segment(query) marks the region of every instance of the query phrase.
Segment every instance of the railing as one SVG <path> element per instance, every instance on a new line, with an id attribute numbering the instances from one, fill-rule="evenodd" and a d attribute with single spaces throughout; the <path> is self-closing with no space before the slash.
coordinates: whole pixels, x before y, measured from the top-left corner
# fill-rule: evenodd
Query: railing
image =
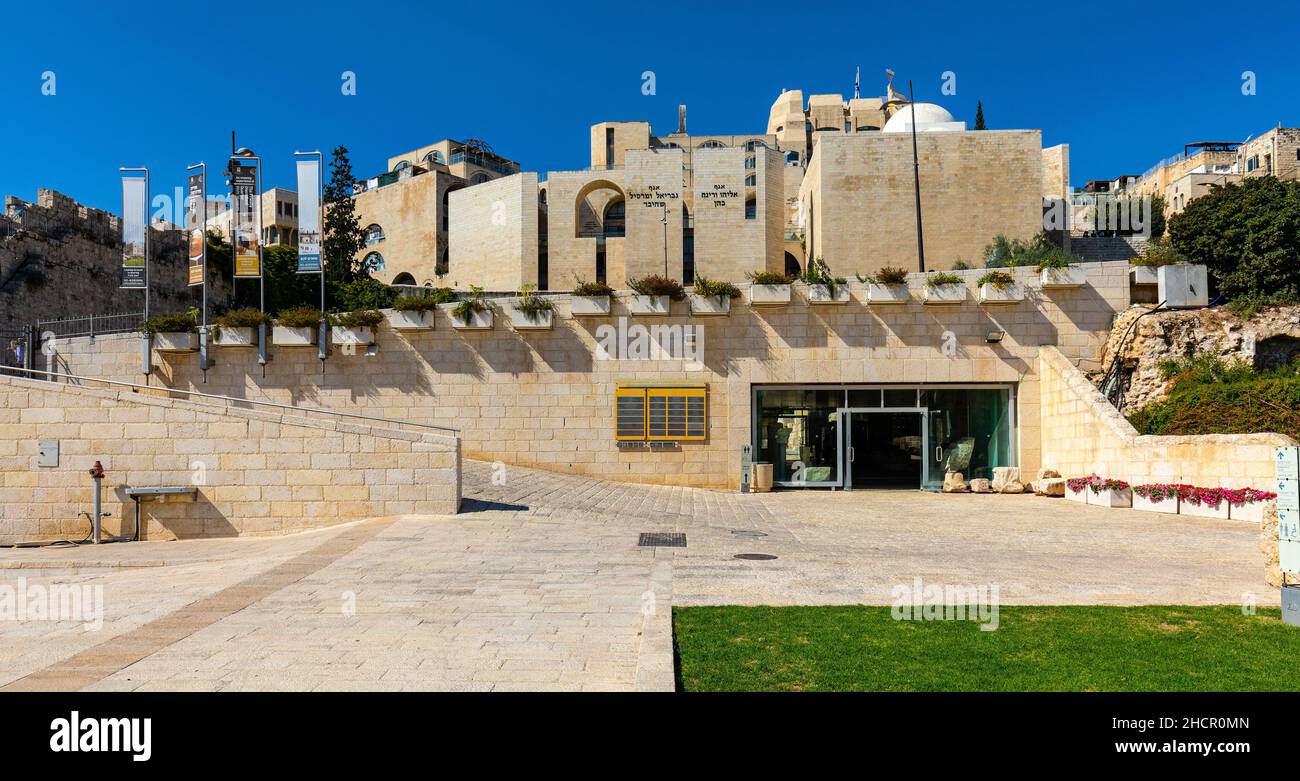
<path id="1" fill-rule="evenodd" d="M 460 151 L 450 154 L 449 164 L 466 162 L 506 175 L 518 173 L 519 169 L 518 164 L 499 162 L 483 155 Z"/>
<path id="2" fill-rule="evenodd" d="M 16 369 L 11 372 L 17 375 L 41 375 L 56 381 L 60 378 L 71 380 L 98 382 L 113 386 L 128 387 L 133 389 L 182 394 L 187 396 L 219 400 L 232 404 L 247 404 L 264 406 L 298 412 L 315 413 L 388 424 L 403 425 L 459 434 L 459 429 L 453 427 L 351 413 L 315 407 L 305 407 L 268 401 L 220 395 L 163 386 L 145 385 L 118 380 L 31 369 Z"/>
<path id="3" fill-rule="evenodd" d="M 57 337 L 66 338 L 132 332 L 138 330 L 144 318 L 143 312 L 103 315 L 94 315 L 87 317 L 37 321 L 36 328 L 38 335 L 52 334 Z"/>

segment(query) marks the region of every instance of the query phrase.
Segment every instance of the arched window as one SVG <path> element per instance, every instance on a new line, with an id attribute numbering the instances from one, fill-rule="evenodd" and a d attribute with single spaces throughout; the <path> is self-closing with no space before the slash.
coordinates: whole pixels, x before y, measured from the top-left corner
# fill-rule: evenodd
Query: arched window
<path id="1" fill-rule="evenodd" d="M 410 273 L 404 272 L 397 275 L 393 280 L 392 285 L 416 285 L 415 278 Z"/>
<path id="2" fill-rule="evenodd" d="M 602 222 L 603 226 L 603 236 L 608 237 L 625 237 L 625 201 L 618 199 L 610 202 L 606 207 Z"/>
<path id="3" fill-rule="evenodd" d="M 396 164 L 393 170 L 395 172 L 399 172 L 412 167 L 412 164 L 408 161 L 403 160 Z"/>
<path id="4" fill-rule="evenodd" d="M 714 139 L 710 139 L 699 145 L 699 148 L 703 149 L 726 148 L 726 145 L 721 142 Z"/>
<path id="5" fill-rule="evenodd" d="M 539 203 L 543 204 L 547 203 L 547 189 L 543 189 L 539 191 Z"/>
<path id="6" fill-rule="evenodd" d="M 865 125 L 857 127 L 857 132 L 874 131 L 879 131 L 880 127 L 872 125 Z"/>
<path id="7" fill-rule="evenodd" d="M 788 252 L 784 253 L 785 273 L 789 276 L 796 277 L 800 275 L 802 270 L 800 264 L 794 255 Z"/>
<path id="8" fill-rule="evenodd" d="M 365 229 L 364 240 L 365 246 L 372 246 L 385 240 L 385 235 L 383 229 L 378 224 L 371 224 Z"/>
<path id="9" fill-rule="evenodd" d="M 471 177 L 470 182 L 472 184 L 478 184 L 490 181 L 492 177 L 483 172 L 477 172 Z"/>
<path id="10" fill-rule="evenodd" d="M 752 151 L 756 148 L 764 148 L 767 146 L 765 142 L 759 139 L 754 139 L 746 142 L 745 147 L 746 151 Z"/>
<path id="11" fill-rule="evenodd" d="M 668 149 L 678 149 L 682 148 L 676 143 L 674 142 L 669 142 L 665 144 L 664 143 L 663 148 Z"/>
<path id="12" fill-rule="evenodd" d="M 777 127 L 776 132 L 777 133 L 779 134 L 784 132 L 784 126 L 782 125 Z"/>
<path id="13" fill-rule="evenodd" d="M 433 150 L 424 155 L 424 162 L 432 164 L 445 164 L 445 160 L 441 152 L 437 150 Z"/>
<path id="14" fill-rule="evenodd" d="M 371 272 L 382 272 L 385 267 L 383 256 L 378 252 L 370 252 L 364 257 L 361 270 Z"/>

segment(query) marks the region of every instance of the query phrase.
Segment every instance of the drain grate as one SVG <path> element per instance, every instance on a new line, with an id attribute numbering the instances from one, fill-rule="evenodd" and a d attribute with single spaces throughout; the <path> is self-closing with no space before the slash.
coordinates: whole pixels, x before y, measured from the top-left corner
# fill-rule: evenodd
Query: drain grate
<path id="1" fill-rule="evenodd" d="M 640 533 L 639 537 L 638 546 L 647 547 L 687 547 L 686 537 L 684 533 Z"/>
<path id="2" fill-rule="evenodd" d="M 774 560 L 778 558 L 777 556 L 769 554 L 753 553 L 743 553 L 734 555 L 735 559 L 754 561 L 761 561 Z"/>
<path id="3" fill-rule="evenodd" d="M 732 534 L 737 537 L 754 538 L 765 537 L 769 534 L 760 531 L 748 530 L 732 530 Z"/>

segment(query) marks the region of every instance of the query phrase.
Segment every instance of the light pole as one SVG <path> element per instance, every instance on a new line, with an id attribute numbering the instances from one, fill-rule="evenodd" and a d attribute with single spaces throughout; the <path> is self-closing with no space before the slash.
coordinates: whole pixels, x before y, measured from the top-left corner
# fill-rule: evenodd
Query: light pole
<path id="1" fill-rule="evenodd" d="M 195 215 L 201 232 L 202 275 L 201 288 L 201 324 L 199 333 L 200 343 L 200 368 L 204 373 L 204 379 L 206 383 L 206 372 L 208 368 L 208 338 L 206 314 L 207 290 L 206 245 L 207 214 L 206 189 L 206 164 L 202 161 L 196 165 L 187 166 L 186 171 L 200 170 L 201 190 L 195 203 L 195 208 L 202 213 Z"/>
<path id="2" fill-rule="evenodd" d="M 913 93 L 912 80 L 909 79 L 908 85 L 909 87 L 908 100 L 911 113 L 911 129 L 914 170 L 915 208 L 918 260 L 920 273 L 925 273 L 925 266 L 919 171 L 919 163 L 915 109 L 915 103 Z"/>
<path id="3" fill-rule="evenodd" d="M 664 268 L 664 275 L 665 279 L 669 278 L 668 259 L 668 237 L 667 230 L 668 224 L 667 201 L 663 202 L 663 215 L 661 221 L 663 225 Z"/>

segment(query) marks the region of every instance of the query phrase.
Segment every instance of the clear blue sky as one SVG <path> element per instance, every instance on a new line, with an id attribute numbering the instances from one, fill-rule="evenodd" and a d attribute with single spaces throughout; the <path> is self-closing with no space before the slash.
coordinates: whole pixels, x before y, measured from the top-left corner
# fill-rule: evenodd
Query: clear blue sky
<path id="1" fill-rule="evenodd" d="M 531 171 L 574 169 L 588 164 L 588 127 L 598 121 L 647 119 L 658 133 L 675 129 L 677 103 L 687 103 L 693 133 L 763 132 L 768 108 L 783 87 L 851 95 L 854 68 L 861 65 L 864 96 L 882 93 L 886 66 L 915 81 L 918 99 L 938 102 L 969 123 L 981 99 L 990 128 L 1042 128 L 1044 144 L 1070 143 L 1072 183 L 1141 171 L 1194 140 L 1242 140 L 1278 124 L 1300 125 L 1300 12 L 1292 3 L 1272 3 L 1245 17 L 1219 2 L 1055 4 L 904 4 L 715 2 L 577 8 L 570 3 L 342 3 L 326 0 L 309 4 L 310 20 L 290 2 L 256 2 L 235 17 L 236 3 L 17 3 L 6 7 L 0 62 L 0 125 L 7 148 L 0 169 L 0 193 L 32 199 L 38 186 L 53 188 L 95 207 L 120 212 L 118 166 L 149 165 L 155 194 L 182 185 L 185 166 L 203 159 L 216 169 L 225 163 L 231 129 L 266 160 L 264 186 L 293 186 L 293 150 L 349 146 L 357 175 L 381 173 L 388 156 L 446 137 L 481 137 Z M 357 73 L 357 96 L 340 94 L 340 73 Z M 942 72 L 957 73 L 957 95 L 940 95 Z M 1241 73 L 1257 74 L 1257 95 L 1243 97 Z M 643 96 L 641 73 L 655 71 L 657 95 Z M 56 74 L 57 95 L 41 95 L 44 71 Z"/>

